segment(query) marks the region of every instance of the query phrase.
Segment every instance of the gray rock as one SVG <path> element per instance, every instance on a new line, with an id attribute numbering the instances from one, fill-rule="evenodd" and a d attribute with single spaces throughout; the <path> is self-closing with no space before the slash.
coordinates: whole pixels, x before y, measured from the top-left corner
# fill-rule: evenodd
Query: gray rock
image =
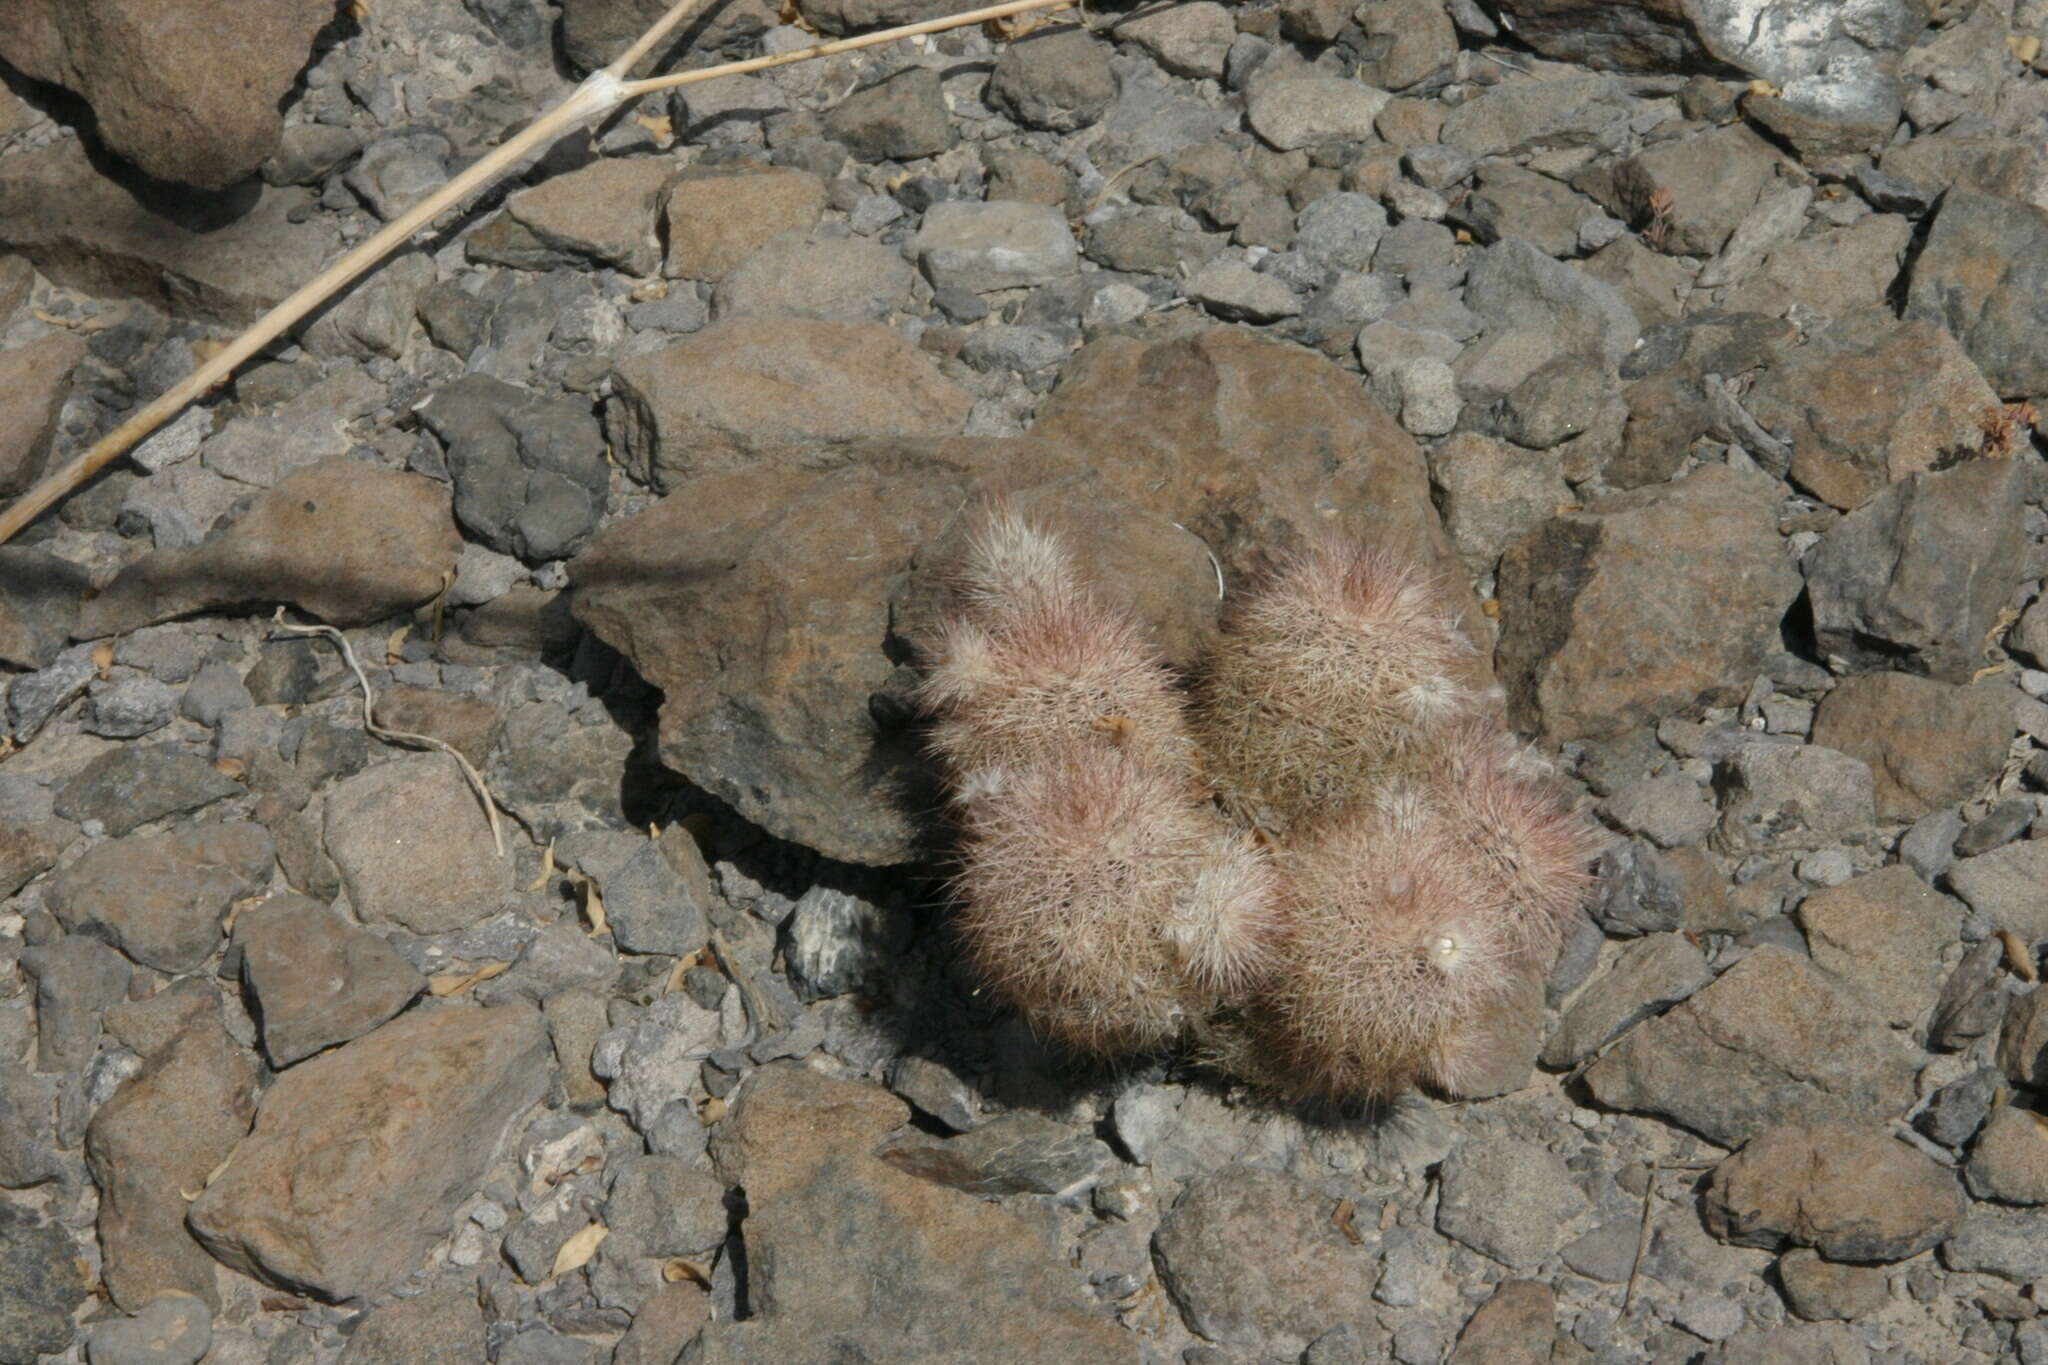
<path id="1" fill-rule="evenodd" d="M 125 997 L 132 970 L 120 954 L 99 939 L 71 933 L 52 942 L 24 947 L 19 956 L 20 967 L 36 982 L 36 1015 L 38 1042 L 35 1070 L 42 1072 L 80 1071 L 91 1062 L 99 1041 L 102 1012 Z"/>
<path id="2" fill-rule="evenodd" d="M 370 923 L 396 923 L 420 933 L 439 933 L 467 927 L 486 916 L 511 885 L 511 858 L 496 853 L 490 827 L 475 795 L 452 760 L 441 754 L 407 756 L 373 766 L 337 785 L 327 796 L 323 842 L 348 888 L 350 904 L 359 917 Z"/>
<path id="3" fill-rule="evenodd" d="M 620 960 L 601 940 L 589 935 L 574 915 L 564 915 L 539 931 L 522 946 L 509 971 L 478 986 L 474 992 L 480 1003 L 493 1004 L 522 1001 L 541 1005 L 557 994 L 588 989 L 608 990 L 620 973 Z"/>
<path id="4" fill-rule="evenodd" d="M 579 549 L 596 527 L 607 505 L 609 472 L 603 435 L 587 404 L 570 398 L 548 399 L 480 374 L 470 374 L 443 388 L 418 408 L 421 419 L 444 444 L 447 469 L 455 487 L 454 512 L 462 524 L 501 552 L 535 562 L 563 558 Z"/>
<path id="5" fill-rule="evenodd" d="M 2018 459 L 1971 459 L 1951 468 L 1908 475 L 1842 518 L 1808 552 L 1804 563 L 1819 648 L 1862 669 L 1899 668 L 1954 682 L 1969 682 L 1982 658 L 1982 643 L 1993 619 L 2026 575 L 2021 504 L 2035 493 L 2031 465 Z"/>
<path id="6" fill-rule="evenodd" d="M 400 215 L 447 179 L 445 161 L 453 152 L 452 144 L 440 134 L 421 128 L 383 137 L 367 146 L 358 161 L 345 173 L 345 183 L 379 219 L 388 222 Z"/>
<path id="7" fill-rule="evenodd" d="M 1204 306 L 1212 313 L 1227 320 L 1262 323 L 1296 315 L 1301 312 L 1301 301 L 1284 282 L 1273 275 L 1258 271 L 1240 261 L 1220 258 L 1204 266 L 1188 279 L 1184 287 L 1188 297 Z"/>
<path id="8" fill-rule="evenodd" d="M 298 895 L 275 898 L 237 917 L 233 941 L 241 959 L 240 978 L 254 999 L 266 1054 L 274 1067 L 282 1068 L 370 1031 L 403 1009 L 426 987 L 426 980 L 381 938 L 348 924 L 322 904 Z"/>
<path id="9" fill-rule="evenodd" d="M 969 1131 L 982 1121 L 979 1102 L 975 1092 L 952 1068 L 934 1060 L 903 1054 L 890 1067 L 887 1081 L 891 1090 L 914 1105 L 921 1112 L 956 1132 Z"/>
<path id="10" fill-rule="evenodd" d="M 254 705 L 254 700 L 237 668 L 225 662 L 217 661 L 203 665 L 188 683 L 179 701 L 179 714 L 208 727 L 217 726 L 227 713 Z"/>
<path id="11" fill-rule="evenodd" d="M 503 1254 L 521 1278 L 530 1284 L 541 1285 L 553 1277 L 553 1268 L 563 1246 L 595 1221 L 594 1207 L 595 1177 L 584 1175 L 563 1180 L 525 1211 L 525 1216 L 507 1230 L 502 1243 Z"/>
<path id="12" fill-rule="evenodd" d="M 1953 863 L 1948 872 L 1949 885 L 1971 909 L 1998 927 L 2011 930 L 2029 944 L 2048 939 L 2048 907 L 2041 904 L 2042 877 L 2048 877 L 2048 841 L 2026 840 Z"/>
<path id="13" fill-rule="evenodd" d="M 944 201 L 927 209 L 921 229 L 908 246 L 935 288 L 960 288 L 983 294 L 1009 288 L 1045 284 L 1076 273 L 1079 254 L 1063 213 L 1051 206 L 1013 201 L 980 202 Z"/>
<path id="14" fill-rule="evenodd" d="M 791 982 L 800 1000 L 808 1001 L 842 995 L 878 984 L 897 963 L 909 936 L 909 926 L 900 912 L 820 884 L 806 891 L 782 926 L 780 946 Z"/>
<path id="15" fill-rule="evenodd" d="M 1916 1051 L 1887 1030 L 1880 1016 L 1841 989 L 1807 960 L 1779 948 L 1759 946 L 1686 1002 L 1629 1032 L 1584 1074 L 1590 1093 L 1603 1105 L 1660 1114 L 1717 1142 L 1733 1146 L 1772 1125 L 1796 1118 L 1847 1116 L 1878 1118 L 1899 1114 L 1911 1102 Z"/>
<path id="16" fill-rule="evenodd" d="M 57 791 L 53 809 L 58 815 L 75 822 L 97 820 L 110 835 L 124 836 L 139 826 L 174 815 L 185 814 L 241 792 L 240 786 L 213 768 L 205 759 L 165 745 L 118 747 L 100 755 Z"/>
<path id="17" fill-rule="evenodd" d="M 145 1305 L 132 1317 L 103 1322 L 88 1331 L 85 1344 L 88 1365 L 196 1365 L 212 1346 L 212 1314 L 202 1299 L 183 1294 L 168 1294 Z"/>
<path id="18" fill-rule="evenodd" d="M 806 240 L 790 235 L 765 244 L 722 279 L 713 298 L 713 319 L 796 317 L 848 321 L 881 320 L 908 308 L 915 272 L 898 249 L 859 239 L 833 238 Z"/>
<path id="19" fill-rule="evenodd" d="M 1681 870 L 1645 841 L 1635 840 L 1611 846 L 1596 863 L 1596 898 L 1591 909 L 1596 922 L 1608 932 L 1620 936 L 1670 932 L 1680 927 L 1686 900 L 1686 883 Z"/>
<path id="20" fill-rule="evenodd" d="M 882 1160 L 912 1175 L 983 1197 L 1033 1193 L 1071 1201 L 1093 1189 L 1116 1164 L 1106 1145 L 1094 1137 L 1039 1115 L 1024 1113 L 997 1117 L 965 1134 L 945 1140 L 915 1133 L 885 1144 L 876 1153 Z"/>
<path id="21" fill-rule="evenodd" d="M 655 230 L 663 193 L 678 175 L 674 163 L 663 157 L 605 158 L 512 194 L 506 202 L 507 213 L 546 246 L 639 276 L 652 274 L 662 254 Z M 696 122 L 703 116 L 692 106 L 688 116 Z"/>
<path id="22" fill-rule="evenodd" d="M 59 653 L 54 662 L 36 671 L 15 676 L 7 689 L 6 720 L 18 742 L 34 736 L 49 719 L 85 688 L 97 671 L 91 659 L 92 645 L 81 644 Z"/>
<path id="23" fill-rule="evenodd" d="M 415 1297 L 390 1301 L 364 1313 L 347 1339 L 336 1365 L 470 1365 L 486 1356 L 483 1321 L 473 1284 L 440 1284 Z"/>
<path id="24" fill-rule="evenodd" d="M 1914 1128 L 1927 1137 L 1958 1152 L 1975 1136 L 1986 1120 L 1994 1097 L 2004 1084 L 2003 1074 L 1994 1067 L 1981 1067 L 1935 1092 L 1913 1120 Z"/>
<path id="25" fill-rule="evenodd" d="M 76 1243 L 60 1224 L 44 1222 L 34 1211 L 19 1204 L 0 1200 L 0 1360 L 31 1365 L 39 1359 L 65 1351 L 74 1340 L 73 1312 L 88 1298 L 88 1286 Z"/>
<path id="26" fill-rule="evenodd" d="M 2048 1128 L 2039 1112 L 2008 1103 L 1993 1110 L 1971 1153 L 1964 1175 L 1971 1193 L 1979 1198 L 2021 1205 L 2048 1204 Z"/>
<path id="27" fill-rule="evenodd" d="M 687 1099 L 702 1060 L 728 1043 L 720 1031 L 720 1015 L 699 1007 L 682 994 L 664 995 L 632 1021 L 609 1030 L 598 1039 L 591 1058 L 591 1070 L 608 1082 L 609 1107 L 627 1115 L 643 1134 L 653 1128 L 670 1102 Z"/>
<path id="28" fill-rule="evenodd" d="M 936 155 L 952 147 L 957 136 L 945 103 L 938 71 L 922 67 L 909 67 L 838 101 L 823 119 L 825 135 L 845 145 L 856 158 L 867 161 L 908 160 Z"/>
<path id="29" fill-rule="evenodd" d="M 1456 380 L 1450 366 L 1440 359 L 1424 355 L 1407 361 L 1395 373 L 1400 399 L 1399 421 L 1413 435 L 1429 437 L 1446 435 L 1455 427 L 1461 407 Z"/>
<path id="30" fill-rule="evenodd" d="M 2011 1208 L 1979 1202 L 1971 1207 L 1960 1229 L 1939 1247 L 1941 1263 L 1950 1270 L 1990 1274 L 2024 1285 L 2048 1273 L 2048 1210 Z"/>
<path id="31" fill-rule="evenodd" d="M 651 1155 L 629 1158 L 613 1175 L 604 1207 L 604 1221 L 611 1230 L 637 1239 L 645 1253 L 652 1256 L 698 1256 L 717 1248 L 727 1238 L 729 1217 L 725 1200 L 726 1184 L 716 1176 L 674 1156 Z"/>
<path id="32" fill-rule="evenodd" d="M 1813 743 L 1846 752 L 1869 763 L 1875 779 L 1878 816 L 1887 821 L 1908 821 L 1971 798 L 1998 775 L 2005 761 L 2014 726 L 2014 696 L 2009 683 L 1991 678 L 1972 686 L 1953 685 L 1893 670 L 1843 678 L 1819 703 L 1811 730 Z"/>
<path id="33" fill-rule="evenodd" d="M 1718 816 L 1712 798 L 1700 785 L 1681 772 L 1636 780 L 1615 790 L 1600 806 L 1601 814 L 1624 830 L 1641 835 L 1664 848 L 1700 843 L 1712 830 Z"/>
<path id="34" fill-rule="evenodd" d="M 1443 144 L 1470 157 L 1511 155 L 1543 146 L 1612 146 L 1624 135 L 1631 106 L 1625 86 L 1608 76 L 1582 75 L 1540 80 L 1511 81 L 1494 87 L 1452 110 L 1440 133 Z"/>
<path id="35" fill-rule="evenodd" d="M 2048 394 L 2048 360 L 2044 360 L 2043 343 L 2048 334 L 2048 279 L 2043 262 L 2048 256 L 2048 214 L 2038 207 L 1958 185 L 1943 196 L 1925 246 L 1915 259 L 1907 296 L 1907 317 L 1939 323 L 1953 333 L 1994 389 L 2005 396 L 2038 398 Z"/>
<path id="36" fill-rule="evenodd" d="M 1553 332 L 1571 348 L 1616 366 L 1629 352 L 1640 328 L 1621 292 L 1571 265 L 1551 259 L 1525 240 L 1507 239 L 1476 255 L 1470 268 L 1465 303 L 1494 330 L 1531 329 Z"/>
<path id="37" fill-rule="evenodd" d="M 220 923 L 232 902 L 266 886 L 273 868 L 276 847 L 267 831 L 252 823 L 239 821 L 199 826 L 170 835 L 126 837 L 98 844 L 52 880 L 46 904 L 62 924 L 108 938 L 135 962 L 169 973 L 193 971 L 214 951 L 221 937 Z"/>
<path id="38" fill-rule="evenodd" d="M 1191 3 L 1154 11 L 1139 11 L 1120 21 L 1113 30 L 1114 35 L 1143 49 L 1169 73 L 1196 78 L 1218 78 L 1224 75 L 1226 56 L 1238 33 L 1228 8 L 1211 0 L 1195 0 Z"/>
<path id="39" fill-rule="evenodd" d="M 738 75 L 675 90 L 672 105 L 676 130 L 684 138 L 712 147 L 757 144 L 762 140 L 764 121 L 789 107 L 789 98 L 773 81 L 761 77 Z"/>
<path id="40" fill-rule="evenodd" d="M 1286 151 L 1333 142 L 1355 141 L 1373 136 L 1375 120 L 1391 98 L 1388 92 L 1338 77 L 1306 76 L 1259 81 L 1247 99 L 1246 118 L 1253 131 L 1277 150 Z"/>
<path id="41" fill-rule="evenodd" d="M 1776 1276 L 1795 1315 L 1809 1320 L 1856 1319 L 1874 1314 L 1891 1301 L 1887 1276 L 1881 1268 L 1836 1264 L 1802 1247 L 1786 1253 L 1778 1262 Z"/>
<path id="42" fill-rule="evenodd" d="M 1468 567 L 1479 572 L 1490 570 L 1508 545 L 1547 520 L 1572 500 L 1571 490 L 1562 477 L 1556 456 L 1520 449 L 1472 432 L 1457 432 L 1428 451 L 1432 482 L 1438 490 L 1445 527 Z"/>
<path id="43" fill-rule="evenodd" d="M 170 723 L 177 711 L 179 694 L 164 683 L 150 677 L 130 677 L 100 688 L 91 688 L 83 724 L 87 732 L 110 738 L 133 738 L 152 733 Z"/>
<path id="44" fill-rule="evenodd" d="M 1691 995 L 1713 978 L 1703 953 L 1680 933 L 1657 933 L 1637 940 L 1624 947 L 1608 970 L 1577 997 L 1546 1044 L 1541 1058 L 1546 1067 L 1572 1068 L 1636 1024 Z"/>
<path id="45" fill-rule="evenodd" d="M 1549 1151 L 1530 1142 L 1500 1138 L 1472 1139 L 1455 1150 L 1444 1166 L 1436 1229 L 1517 1271 L 1533 1270 L 1565 1242 L 1569 1225 L 1586 1207 L 1585 1198 L 1561 1160 Z"/>
<path id="46" fill-rule="evenodd" d="M 679 830 L 657 841 L 638 836 L 599 830 L 571 835 L 559 842 L 558 857 L 598 881 L 615 944 L 627 952 L 685 956 L 703 946 L 715 897 L 702 857 L 692 840 Z"/>
<path id="47" fill-rule="evenodd" d="M 317 123 L 292 124 L 282 131 L 276 148 L 259 168 L 266 182 L 275 185 L 314 185 L 324 180 L 328 174 L 360 150 L 361 140 L 350 129 Z"/>
<path id="48" fill-rule="evenodd" d="M 2007 997 L 2003 989 L 2003 946 L 1996 938 L 1989 938 L 1971 948 L 1943 985 L 1928 1026 L 1929 1045 L 1948 1050 L 1959 1049 L 1997 1029 L 2005 1016 Z"/>
<path id="49" fill-rule="evenodd" d="M 1330 1215 L 1332 1201 L 1312 1187 L 1285 1176 L 1262 1171 L 1228 1168 L 1192 1181 L 1160 1223 L 1153 1249 L 1160 1276 L 1191 1329 L 1206 1338 L 1234 1348 L 1294 1356 L 1348 1314 L 1342 1306 L 1373 1280 L 1371 1247 L 1352 1244 L 1340 1234 Z M 1243 1274 L 1246 1264 L 1260 1266 L 1259 1275 Z"/>
<path id="50" fill-rule="evenodd" d="M 77 620 L 80 603 L 92 583 L 89 571 L 44 551 L 21 546 L 0 546 L 0 662 L 15 668 L 40 669 L 55 663 Z"/>
<path id="51" fill-rule="evenodd" d="M 1945 873 L 1955 861 L 1954 846 L 1963 829 L 1963 820 L 1958 808 L 1951 805 L 1938 808 L 1919 818 L 1900 838 L 1898 849 L 1901 860 L 1925 880 L 1931 882 Z"/>
<path id="52" fill-rule="evenodd" d="M 1961 905 L 1935 891 L 1907 867 L 1894 865 L 1806 897 L 1797 913 L 1815 963 L 1865 995 L 1897 1028 L 1913 1026 L 1933 1008 L 1940 988 L 1942 951 L 1959 937 L 1963 913 Z"/>
<path id="53" fill-rule="evenodd" d="M 1876 821 L 1874 780 L 1867 762 L 1824 746 L 1759 742 L 1741 746 L 1715 766 L 1714 783 L 1722 805 L 1715 845 L 1723 852 L 1814 849 L 1862 832 Z"/>
<path id="54" fill-rule="evenodd" d="M 57 1091 L 56 1082 L 33 1074 L 29 1068 L 18 1065 L 0 1070 L 0 1189 L 26 1189 L 73 1175 L 76 1169 L 55 1147 L 56 1132 L 52 1117 Z M 0 1340 L 5 1340 L 4 1329 L 0 1329 Z"/>
<path id="55" fill-rule="evenodd" d="M 988 84 L 988 101 L 1025 126 L 1068 134 L 1095 122 L 1117 96 L 1117 86 L 1103 45 L 1084 27 L 1064 26 L 1029 35 L 1003 47 Z"/>

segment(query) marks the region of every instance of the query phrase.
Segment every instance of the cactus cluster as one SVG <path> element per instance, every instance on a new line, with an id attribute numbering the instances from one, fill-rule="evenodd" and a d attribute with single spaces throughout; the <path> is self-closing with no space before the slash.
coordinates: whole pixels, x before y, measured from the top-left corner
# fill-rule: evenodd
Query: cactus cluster
<path id="1" fill-rule="evenodd" d="M 1530 974 L 1548 970 L 1564 925 L 1586 892 L 1595 830 L 1543 775 L 1543 765 L 1490 721 L 1478 662 L 1436 583 L 1401 558 L 1336 543 L 1294 554 L 1230 608 L 1191 685 L 1173 675 L 1139 624 L 1106 605 L 1083 580 L 1061 538 L 998 507 L 987 514 L 958 571 L 957 613 L 942 628 L 920 692 L 962 833 L 960 936 L 982 977 L 1044 1036 L 1084 1053 L 1115 1058 L 1183 1044 L 1222 1070 L 1284 1094 L 1386 1100 L 1419 1082 L 1456 1094 L 1482 1061 L 1484 1022 Z"/>

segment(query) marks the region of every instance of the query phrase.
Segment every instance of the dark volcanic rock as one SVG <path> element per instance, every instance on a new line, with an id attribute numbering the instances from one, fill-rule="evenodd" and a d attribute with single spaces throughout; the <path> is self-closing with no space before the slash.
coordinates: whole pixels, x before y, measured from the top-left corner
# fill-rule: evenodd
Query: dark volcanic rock
<path id="1" fill-rule="evenodd" d="M 607 503 L 609 472 L 602 430 L 586 404 L 573 398 L 548 399 L 483 375 L 469 375 L 442 389 L 418 409 L 421 418 L 446 447 L 445 460 L 455 487 L 454 511 L 458 520 L 496 550 L 534 562 L 564 558 L 579 548 L 596 527 Z"/>

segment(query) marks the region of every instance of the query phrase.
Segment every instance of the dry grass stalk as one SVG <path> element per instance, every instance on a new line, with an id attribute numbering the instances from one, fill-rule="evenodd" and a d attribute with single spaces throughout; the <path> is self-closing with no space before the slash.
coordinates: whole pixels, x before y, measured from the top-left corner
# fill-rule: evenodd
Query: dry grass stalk
<path id="1" fill-rule="evenodd" d="M 227 380 L 237 368 L 433 223 L 442 213 L 496 184 L 568 131 L 644 95 L 730 75 L 754 72 L 1031 12 L 1071 8 L 1080 0 L 1020 0 L 825 43 L 798 51 L 733 62 L 674 75 L 628 80 L 626 75 L 670 32 L 705 6 L 710 0 L 680 0 L 608 66 L 587 78 L 567 98 L 322 271 L 219 350 L 184 379 L 0 512 L 0 545 L 183 410 Z"/>

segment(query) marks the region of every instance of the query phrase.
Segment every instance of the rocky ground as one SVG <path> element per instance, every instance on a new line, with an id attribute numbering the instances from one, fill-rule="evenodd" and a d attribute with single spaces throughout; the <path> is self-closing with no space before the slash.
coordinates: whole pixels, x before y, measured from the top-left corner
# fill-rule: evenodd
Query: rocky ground
<path id="1" fill-rule="evenodd" d="M 975 29 L 650 97 L 444 224 L 0 554 L 0 1363 L 894 1362 L 2048 1362 L 2048 882 L 2048 530 L 2029 400 L 2048 400 L 2048 5 L 2039 0 L 1574 5 L 1570 0 L 1196 0 L 1066 15 L 1013 41 Z M 1099 577 L 1187 662 L 1231 581 L 1330 529 L 1405 548 L 1469 582 L 1514 724 L 1555 753 L 1615 834 L 1595 903 L 1481 1097 L 1417 1097 L 1378 1117 L 1290 1111 L 1161 1058 L 1111 1074 L 1047 1054 L 961 968 L 945 927 L 943 837 L 909 699 L 965 506 L 994 489 L 1070 533 Z M 656 0 L 169 0 L 15 0 L 0 38 L 0 496 L 87 446 L 319 266 L 561 95 L 660 7 Z M 668 56 L 698 66 L 935 13 L 925 0 L 728 0 Z M 499 838 L 453 757 L 372 737 L 358 679 L 333 638 L 280 630 L 277 607 L 340 628 L 386 730 L 426 733 L 471 760 L 506 815 Z"/>

